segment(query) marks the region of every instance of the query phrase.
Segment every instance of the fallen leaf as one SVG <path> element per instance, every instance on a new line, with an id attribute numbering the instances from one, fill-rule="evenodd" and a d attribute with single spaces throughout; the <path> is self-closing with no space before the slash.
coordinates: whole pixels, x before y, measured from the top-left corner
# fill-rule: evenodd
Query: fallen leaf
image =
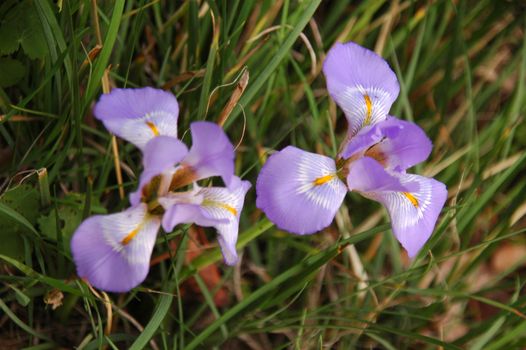
<path id="1" fill-rule="evenodd" d="M 44 297 L 44 301 L 46 305 L 51 305 L 53 311 L 59 307 L 62 306 L 62 301 L 64 297 L 63 293 L 59 290 L 57 289 L 53 289 L 49 291 L 48 291 Z"/>

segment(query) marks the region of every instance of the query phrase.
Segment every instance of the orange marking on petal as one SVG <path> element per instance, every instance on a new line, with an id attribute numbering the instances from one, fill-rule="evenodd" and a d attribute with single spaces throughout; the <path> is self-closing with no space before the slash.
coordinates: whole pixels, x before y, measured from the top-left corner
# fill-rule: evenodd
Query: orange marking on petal
<path id="1" fill-rule="evenodd" d="M 138 233 L 139 232 L 141 227 L 139 225 L 139 227 L 133 230 L 127 235 L 122 239 L 121 244 L 124 246 L 128 245 L 132 240 Z"/>
<path id="2" fill-rule="evenodd" d="M 412 204 L 415 208 L 417 208 L 419 207 L 419 203 L 417 199 L 410 193 L 406 192 L 402 192 L 402 193 Z"/>
<path id="3" fill-rule="evenodd" d="M 364 96 L 364 98 L 366 106 L 366 118 L 364 121 L 364 126 L 370 124 L 372 113 L 372 102 L 370 98 L 366 93 Z"/>
<path id="4" fill-rule="evenodd" d="M 327 175 L 320 177 L 316 179 L 311 183 L 316 186 L 320 186 L 332 180 L 336 175 L 334 174 L 331 174 Z"/>
<path id="5" fill-rule="evenodd" d="M 154 123 L 150 121 L 146 121 L 146 125 L 150 128 L 154 135 L 155 136 L 159 136 L 160 134 L 158 129 Z"/>

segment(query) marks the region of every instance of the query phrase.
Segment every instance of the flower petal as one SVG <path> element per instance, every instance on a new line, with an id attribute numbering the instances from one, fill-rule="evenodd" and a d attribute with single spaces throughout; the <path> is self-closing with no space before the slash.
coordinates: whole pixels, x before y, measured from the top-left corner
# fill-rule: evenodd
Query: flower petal
<path id="1" fill-rule="evenodd" d="M 351 136 L 355 135 L 361 128 L 367 125 L 374 124 L 386 118 L 391 106 L 399 94 L 399 85 L 395 74 L 384 59 L 372 51 L 352 42 L 344 43 L 336 43 L 329 51 L 323 65 L 323 69 L 327 82 L 328 92 L 344 112 L 349 123 L 349 132 Z"/>
<path id="2" fill-rule="evenodd" d="M 244 204 L 244 198 L 251 185 L 249 181 L 242 181 L 237 177 L 233 177 L 230 188 L 210 187 L 201 189 L 199 193 L 204 196 L 202 208 L 209 217 L 218 220 L 222 220 L 223 222 L 214 225 L 218 232 L 218 240 L 226 265 L 235 265 L 238 259 L 236 248 L 237 238 L 238 240 L 239 220 L 240 214 Z M 224 222 L 225 218 L 228 222 Z"/>
<path id="3" fill-rule="evenodd" d="M 347 192 L 346 185 L 337 177 L 335 161 L 325 156 L 307 152 L 292 146 L 288 147 L 270 156 L 260 173 L 256 184 L 257 199 L 256 203 L 257 207 L 264 211 L 268 218 L 280 228 L 296 234 L 310 234 L 318 231 L 326 227 L 331 223 Z"/>
<path id="4" fill-rule="evenodd" d="M 157 136 L 162 135 L 171 136 L 177 138 L 177 122 L 179 110 L 178 104 L 174 95 L 160 89 L 156 89 L 149 87 L 134 89 L 114 89 L 108 94 L 103 94 L 97 103 L 94 108 L 94 114 L 98 119 L 102 121 L 107 129 L 116 135 L 132 143 L 140 149 L 143 150 L 149 140 Z"/>
<path id="5" fill-rule="evenodd" d="M 181 197 L 177 199 L 172 198 L 161 198 L 160 201 L 166 209 L 163 219 L 163 226 L 167 231 L 171 231 L 176 224 L 183 223 L 195 223 L 201 226 L 211 226 L 216 228 L 219 234 L 218 240 L 224 257 L 225 263 L 229 265 L 234 265 L 237 261 L 236 245 L 238 234 L 239 218 L 244 202 L 245 196 L 251 185 L 248 181 L 242 181 L 237 177 L 233 177 L 231 187 L 229 188 L 217 187 L 206 187 L 197 189 L 194 198 L 199 198 L 202 200 L 188 198 L 184 199 Z"/>
<path id="6" fill-rule="evenodd" d="M 77 229 L 72 238 L 71 245 L 72 253 L 77 269 L 77 273 L 81 278 L 85 278 L 94 286 L 100 289 L 113 292 L 126 292 L 140 284 L 146 278 L 149 268 L 149 264 L 158 229 L 160 225 L 160 218 L 147 214 L 147 208 L 144 203 L 116 214 L 92 216 L 83 222 Z"/>
<path id="7" fill-rule="evenodd" d="M 130 194 L 130 202 L 133 206 L 139 203 L 144 194 L 145 186 L 150 183 L 153 178 L 171 168 L 182 160 L 188 153 L 187 147 L 180 141 L 174 137 L 166 136 L 159 136 L 149 141 L 145 147 L 143 161 L 144 169 L 140 177 L 139 185 L 137 191 Z M 169 182 L 168 178 L 164 181 Z"/>
<path id="8" fill-rule="evenodd" d="M 165 210 L 162 221 L 162 226 L 166 232 L 172 232 L 176 225 L 194 223 L 198 225 L 208 227 L 213 226 L 222 222 L 226 222 L 226 220 L 219 220 L 209 217 L 203 210 L 201 206 L 205 197 L 199 193 L 199 189 L 187 192 L 170 193 L 163 197 L 159 198 L 159 202 Z"/>
<path id="9" fill-rule="evenodd" d="M 445 203 L 447 196 L 447 191 L 444 184 L 433 179 L 417 175 L 393 172 L 388 174 L 374 159 L 366 157 L 352 163 L 348 177 L 349 189 L 358 191 L 366 197 L 382 203 L 386 208 L 389 214 L 394 235 L 407 251 L 410 258 L 415 256 L 432 234 L 439 214 Z"/>
<path id="10" fill-rule="evenodd" d="M 234 148 L 227 136 L 221 127 L 214 123 L 208 122 L 193 122 L 190 127 L 192 136 L 192 146 L 187 156 L 183 161 L 183 165 L 191 167 L 195 173 L 196 179 L 197 180 L 213 176 L 221 176 L 225 184 L 229 187 L 234 173 Z"/>
<path id="11" fill-rule="evenodd" d="M 346 159 L 356 155 L 364 155 L 374 158 L 381 163 L 385 168 L 397 171 L 404 171 L 408 168 L 425 160 L 429 155 L 432 149 L 432 143 L 421 128 L 416 124 L 398 119 L 390 116 L 389 118 L 374 125 L 365 127 L 349 140 L 340 156 Z"/>

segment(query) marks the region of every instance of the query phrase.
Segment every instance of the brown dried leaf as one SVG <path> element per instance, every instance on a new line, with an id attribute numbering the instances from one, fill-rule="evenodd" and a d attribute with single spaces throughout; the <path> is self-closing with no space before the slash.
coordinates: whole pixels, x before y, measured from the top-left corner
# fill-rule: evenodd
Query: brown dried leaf
<path id="1" fill-rule="evenodd" d="M 46 305 L 51 305 L 53 311 L 59 307 L 62 306 L 62 301 L 64 297 L 63 293 L 59 290 L 57 289 L 53 289 L 46 293 L 44 297 L 44 301 Z"/>

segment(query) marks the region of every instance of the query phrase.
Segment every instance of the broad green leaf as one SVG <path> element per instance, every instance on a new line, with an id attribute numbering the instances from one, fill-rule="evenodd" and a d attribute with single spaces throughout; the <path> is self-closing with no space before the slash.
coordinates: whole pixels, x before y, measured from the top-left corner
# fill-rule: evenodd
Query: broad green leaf
<path id="1" fill-rule="evenodd" d="M 8 87 L 16 84 L 23 78 L 26 73 L 26 69 L 23 64 L 19 61 L 11 58 L 5 57 L 0 57 L 0 87 Z"/>
<path id="2" fill-rule="evenodd" d="M 22 34 L 20 43 L 25 53 L 32 59 L 43 58 L 47 52 L 47 48 L 45 38 L 43 33 L 42 26 L 37 13 L 31 1 L 26 1 L 23 5 L 25 8 L 24 25 L 23 23 L 24 28 Z"/>
<path id="3" fill-rule="evenodd" d="M 19 42 L 17 32 L 17 27 L 15 21 L 5 21 L 0 27 L 0 54 L 5 55 L 11 54 L 16 51 L 19 47 Z"/>
<path id="4" fill-rule="evenodd" d="M 37 13 L 32 0 L 25 0 L 10 9 L 6 16 L 4 21 L 0 27 L 0 54 L 10 54 L 16 51 L 21 45 L 24 52 L 32 59 L 41 58 L 46 55 L 47 49 L 45 39 Z"/>
<path id="5" fill-rule="evenodd" d="M 0 253 L 9 256 L 18 260 L 22 260 L 24 252 L 24 245 L 21 234 L 26 233 L 30 233 L 37 234 L 34 226 L 39 209 L 39 204 L 38 193 L 33 187 L 26 185 L 21 185 L 4 193 L 0 199 L 0 226 L 3 230 L 0 230 Z"/>

